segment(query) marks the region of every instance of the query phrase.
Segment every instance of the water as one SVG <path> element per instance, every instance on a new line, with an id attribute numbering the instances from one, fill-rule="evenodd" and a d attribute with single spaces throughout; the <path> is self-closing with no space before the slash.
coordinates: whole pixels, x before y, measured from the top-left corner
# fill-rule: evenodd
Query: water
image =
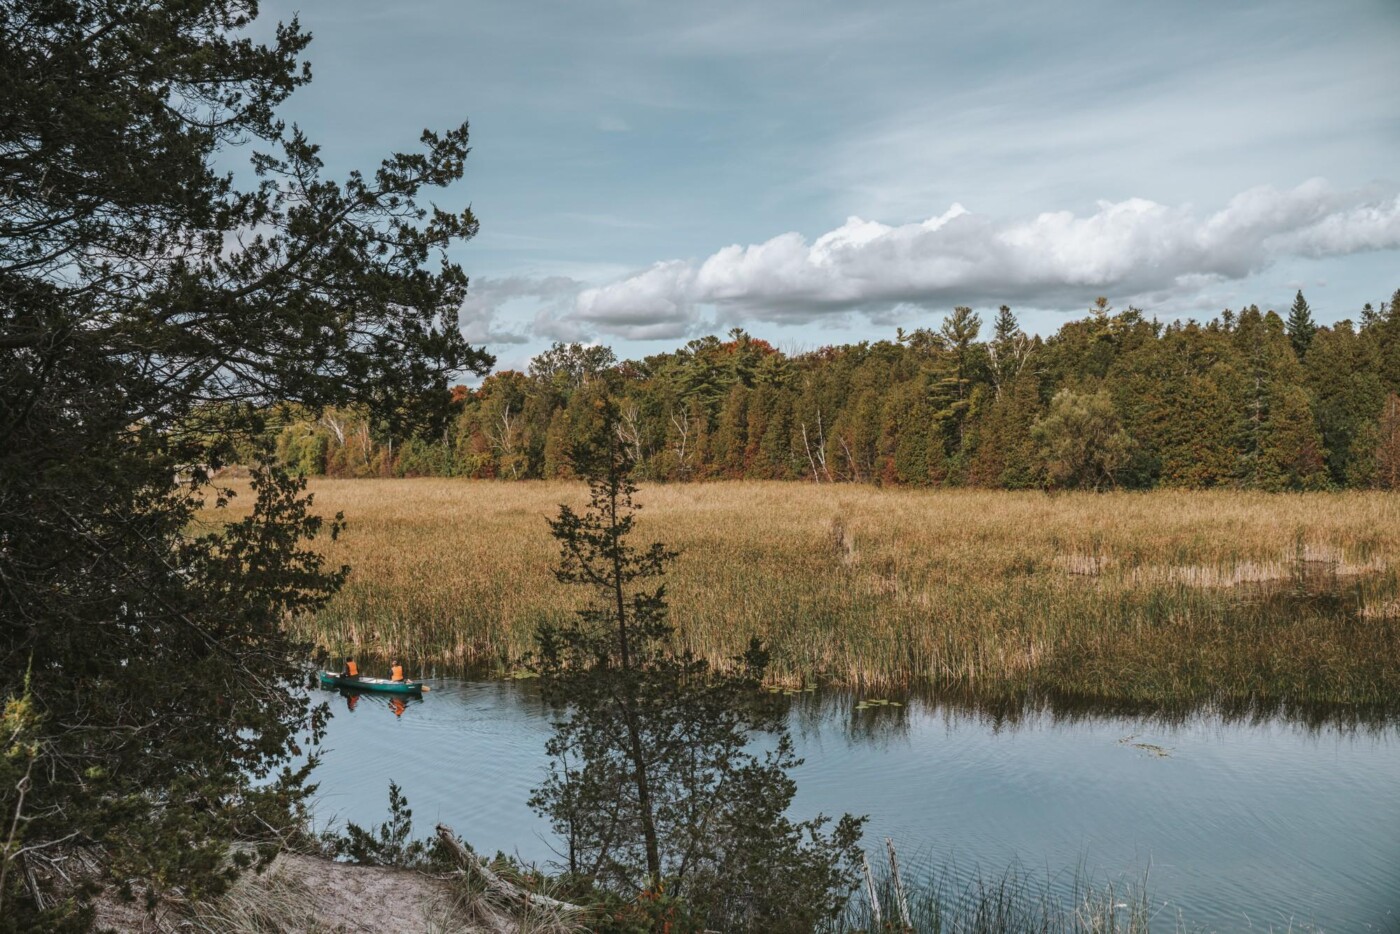
<path id="1" fill-rule="evenodd" d="M 1131 715 L 1034 711 L 1008 718 L 912 698 L 903 706 L 857 710 L 849 695 L 796 696 L 789 721 L 801 756 L 794 815 L 867 813 L 866 849 L 878 855 L 887 835 L 895 840 L 907 876 L 928 873 L 995 878 L 1014 864 L 1066 892 L 1077 874 L 1095 879 L 1147 883 L 1154 916 L 1165 931 L 1178 923 L 1217 930 L 1318 927 L 1331 931 L 1400 930 L 1400 724 L 1310 726 L 1286 719 L 1238 720 L 1201 712 L 1173 721 Z M 333 712 L 318 772 L 317 819 L 376 824 L 385 818 L 389 779 L 400 783 L 413 807 L 416 831 L 424 835 L 441 820 L 483 852 L 501 850 L 538 863 L 553 859 L 553 835 L 525 803 L 543 773 L 550 716 L 529 683 L 442 680 L 424 698 L 397 709 L 387 699 L 367 694 L 354 700 L 327 691 Z"/>

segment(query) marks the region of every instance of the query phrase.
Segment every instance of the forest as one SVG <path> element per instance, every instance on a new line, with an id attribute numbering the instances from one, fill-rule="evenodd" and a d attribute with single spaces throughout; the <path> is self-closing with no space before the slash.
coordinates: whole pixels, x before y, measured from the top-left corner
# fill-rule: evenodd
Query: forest
<path id="1" fill-rule="evenodd" d="M 1400 489 L 1400 301 L 1398 290 L 1389 302 L 1362 308 L 1359 318 L 1319 327 L 1301 291 L 1286 316 L 1252 306 L 1207 321 L 1160 323 L 1135 307 L 1116 313 L 1104 298 L 1046 339 L 1024 333 L 1011 309 L 1002 305 L 986 338 L 979 314 L 959 306 L 936 327 L 900 330 L 894 339 L 837 346 L 789 355 L 739 329 L 691 341 L 674 352 L 619 362 L 608 347 L 556 344 L 521 371 L 494 372 L 475 388 L 455 386 L 446 423 L 405 437 L 391 422 L 354 409 L 327 409 L 313 419 L 293 407 L 279 407 L 270 422 L 280 460 L 306 475 L 568 479 L 567 449 L 590 429 L 588 385 L 616 399 L 623 417 L 617 430 L 647 480 L 768 479 L 1016 489 L 1198 488 L 1231 487 L 1265 490 Z"/>

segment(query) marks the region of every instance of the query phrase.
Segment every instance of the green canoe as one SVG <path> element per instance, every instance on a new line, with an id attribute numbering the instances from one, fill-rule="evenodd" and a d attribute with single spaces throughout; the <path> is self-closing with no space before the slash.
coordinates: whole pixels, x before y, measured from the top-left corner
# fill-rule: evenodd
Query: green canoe
<path id="1" fill-rule="evenodd" d="M 396 682 L 387 679 L 364 677 L 342 677 L 332 672 L 322 671 L 320 675 L 320 685 L 329 688 L 343 688 L 386 693 L 421 695 L 424 686 L 421 682 L 407 681 Z"/>

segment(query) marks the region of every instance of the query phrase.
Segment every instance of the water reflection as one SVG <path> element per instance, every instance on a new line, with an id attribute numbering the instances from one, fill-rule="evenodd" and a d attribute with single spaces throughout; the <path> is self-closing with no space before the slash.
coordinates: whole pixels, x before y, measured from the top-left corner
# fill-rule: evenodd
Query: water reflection
<path id="1" fill-rule="evenodd" d="M 868 813 L 871 846 L 893 836 L 910 874 L 994 877 L 1018 862 L 1051 878 L 1071 880 L 1079 867 L 1094 877 L 1139 878 L 1150 870 L 1150 892 L 1162 917 L 1220 929 L 1314 923 L 1332 930 L 1361 930 L 1393 920 L 1400 883 L 1400 721 L 1334 710 L 1303 717 L 1251 708 L 1180 711 L 1109 709 L 1062 698 L 1029 698 L 1003 703 L 944 696 L 797 692 L 781 696 L 803 765 L 796 771 L 795 815 Z M 389 779 L 405 788 L 421 831 L 439 820 L 450 824 L 481 850 L 513 852 L 539 863 L 554 859 L 553 834 L 525 803 L 546 768 L 543 749 L 552 714 L 530 682 L 438 680 L 423 699 L 336 695 L 320 770 L 319 817 L 369 824 L 383 820 Z"/>
<path id="2" fill-rule="evenodd" d="M 411 707 L 424 703 L 421 695 L 380 694 L 370 691 L 360 691 L 352 689 L 339 688 L 335 690 L 343 701 L 343 710 L 347 713 L 354 713 L 362 702 L 369 705 L 387 707 L 397 717 L 402 717 Z"/>
<path id="3" fill-rule="evenodd" d="M 845 724 L 849 741 L 878 741 L 907 731 L 911 715 L 926 716 L 933 710 L 948 723 L 976 724 L 994 734 L 1017 730 L 1023 726 L 1068 725 L 1112 719 L 1128 719 L 1162 729 L 1178 729 L 1202 720 L 1246 728 L 1282 723 L 1309 732 L 1371 733 L 1381 735 L 1400 727 L 1400 714 L 1395 707 L 1247 701 L 1171 705 L 1119 702 L 1061 694 L 1023 693 L 998 698 L 945 690 L 882 691 L 875 695 L 832 689 L 817 691 L 783 691 L 781 696 L 790 708 L 790 727 L 797 733 L 838 721 Z"/>

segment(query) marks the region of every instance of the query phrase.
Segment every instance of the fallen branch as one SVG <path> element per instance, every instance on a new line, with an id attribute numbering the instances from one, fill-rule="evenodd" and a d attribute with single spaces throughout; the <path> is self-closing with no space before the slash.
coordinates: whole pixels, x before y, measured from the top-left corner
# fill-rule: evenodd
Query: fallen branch
<path id="1" fill-rule="evenodd" d="M 485 860 L 468 851 L 457 838 L 449 826 L 439 824 L 436 829 L 439 837 L 448 848 L 453 851 L 467 872 L 473 874 L 483 882 L 487 888 L 510 900 L 529 904 L 542 908 L 564 912 L 584 912 L 583 907 L 527 891 L 507 881 L 488 867 Z"/>
<path id="2" fill-rule="evenodd" d="M 878 890 L 865 852 L 862 849 L 862 867 L 869 900 L 869 906 L 874 923 L 877 928 L 883 926 L 881 907 Z"/>
<path id="3" fill-rule="evenodd" d="M 913 931 L 913 924 L 911 919 L 907 896 L 900 875 L 895 847 L 891 837 L 886 837 L 886 842 L 892 881 L 902 925 L 904 930 Z"/>

